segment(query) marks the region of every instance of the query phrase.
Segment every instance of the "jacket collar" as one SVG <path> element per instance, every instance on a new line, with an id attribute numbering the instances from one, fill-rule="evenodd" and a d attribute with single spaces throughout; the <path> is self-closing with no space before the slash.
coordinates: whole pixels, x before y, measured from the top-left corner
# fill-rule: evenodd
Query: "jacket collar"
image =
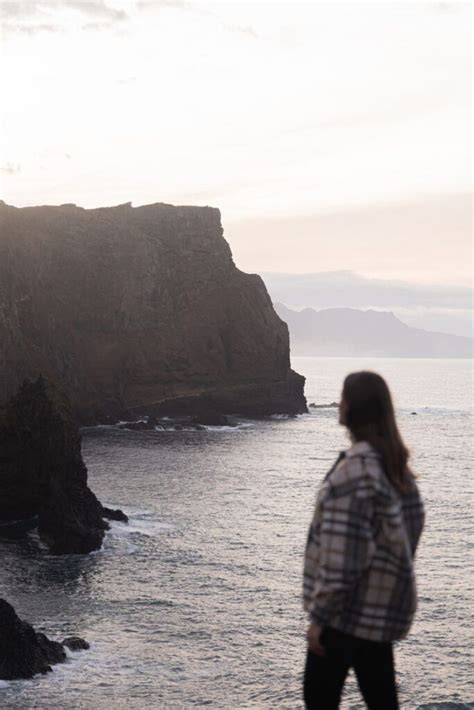
<path id="1" fill-rule="evenodd" d="M 380 454 L 375 450 L 371 444 L 365 441 L 360 441 L 354 443 L 346 452 L 346 457 L 351 458 L 357 456 L 366 456 L 364 455 L 374 456 L 380 458 Z"/>

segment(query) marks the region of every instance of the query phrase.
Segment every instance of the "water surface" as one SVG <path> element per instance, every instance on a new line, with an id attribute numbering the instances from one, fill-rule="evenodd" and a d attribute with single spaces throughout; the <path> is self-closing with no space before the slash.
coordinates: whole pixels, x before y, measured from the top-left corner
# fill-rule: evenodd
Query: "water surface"
<path id="1" fill-rule="evenodd" d="M 234 430 L 131 432 L 109 428 L 86 429 L 82 446 L 92 488 L 105 503 L 121 507 L 132 516 L 129 527 L 115 522 L 101 552 L 87 556 L 48 558 L 33 538 L 25 543 L 0 542 L 3 566 L 0 578 L 0 594 L 13 602 L 19 614 L 56 639 L 75 633 L 91 641 L 92 647 L 45 677 L 0 685 L 1 708 L 183 708 L 206 705 L 213 708 L 300 708 L 305 624 L 300 595 L 302 556 L 317 487 L 334 459 L 347 442 L 334 408 L 323 408 L 293 419 L 245 423 Z M 386 375 L 394 392 L 401 429 L 411 449 L 427 509 L 427 524 L 417 559 L 420 601 L 418 614 L 411 637 L 397 646 L 396 658 L 402 708 L 474 708 L 471 659 L 473 611 L 469 563 L 472 546 L 472 396 L 471 361 L 445 360 L 294 358 L 294 368 L 307 376 L 307 401 L 322 404 L 338 400 L 343 375 L 366 366 Z M 362 707 L 353 677 L 348 678 L 342 709 Z"/>

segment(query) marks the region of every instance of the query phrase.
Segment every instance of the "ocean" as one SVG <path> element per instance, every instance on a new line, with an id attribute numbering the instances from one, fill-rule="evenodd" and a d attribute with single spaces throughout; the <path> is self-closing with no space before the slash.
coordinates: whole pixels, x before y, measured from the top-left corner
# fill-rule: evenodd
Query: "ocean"
<path id="1" fill-rule="evenodd" d="M 83 455 L 88 467 L 90 486 L 105 504 L 122 508 L 130 515 L 130 524 L 113 523 L 102 550 L 87 556 L 49 557 L 33 535 L 25 541 L 1 541 L 0 594 L 13 604 L 20 616 L 56 640 L 72 634 L 82 636 L 92 644 L 89 651 L 71 654 L 67 663 L 34 680 L 0 683 L 0 708 L 122 709 L 149 708 L 303 708 L 301 693 L 306 621 L 301 606 L 301 571 L 305 540 L 319 484 L 340 450 L 349 446 L 345 432 L 337 423 L 337 409 L 328 406 L 312 408 L 307 416 L 240 422 L 236 428 L 209 427 L 204 431 L 127 431 L 108 426 L 83 430 Z M 356 369 L 373 369 L 386 377 L 393 392 L 401 431 L 412 453 L 412 461 L 426 505 L 427 520 L 416 561 L 420 607 L 410 636 L 395 648 L 400 701 L 402 709 L 474 708 L 472 661 L 474 607 L 472 597 L 472 445 L 473 401 L 472 360 L 418 359 L 293 358 L 293 368 L 306 376 L 307 402 L 325 406 L 339 399 L 343 376 Z M 347 681 L 341 709 L 363 708 L 353 675 Z"/>

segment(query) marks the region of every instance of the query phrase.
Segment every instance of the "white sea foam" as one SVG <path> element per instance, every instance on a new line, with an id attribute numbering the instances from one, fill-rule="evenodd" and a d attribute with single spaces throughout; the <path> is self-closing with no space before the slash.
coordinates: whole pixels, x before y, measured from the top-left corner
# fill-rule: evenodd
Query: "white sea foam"
<path id="1" fill-rule="evenodd" d="M 147 423 L 148 419 L 140 419 L 132 421 L 128 421 L 122 420 L 115 424 L 102 424 L 91 426 L 82 427 L 81 431 L 87 432 L 89 430 L 111 430 L 125 432 L 129 434 L 134 432 L 140 434 L 144 431 L 153 432 L 151 431 L 168 433 L 193 432 L 198 433 L 203 431 L 218 432 L 237 431 L 255 426 L 254 422 L 240 420 L 236 425 L 201 425 L 197 427 L 187 424 L 182 424 L 181 422 L 170 417 L 162 417 L 161 420 L 169 423 L 168 427 L 160 424 L 155 425 L 153 428 L 141 429 L 126 428 L 127 424 Z M 274 415 L 274 419 L 287 419 L 289 415 Z M 172 425 L 175 421 L 175 426 Z"/>
<path id="2" fill-rule="evenodd" d="M 155 521 L 134 520 L 132 518 L 129 524 L 116 521 L 111 521 L 111 530 L 117 537 L 126 536 L 135 533 L 149 537 L 158 537 L 161 533 L 175 529 L 172 525 Z"/>
<path id="3" fill-rule="evenodd" d="M 123 509 L 129 518 L 129 523 L 117 521 L 109 521 L 110 525 L 110 530 L 106 535 L 102 549 L 97 552 L 103 552 L 107 554 L 119 552 L 124 552 L 127 554 L 131 554 L 137 551 L 138 547 L 136 543 L 140 536 L 148 538 L 156 538 L 164 533 L 174 529 L 174 525 L 156 519 L 156 514 L 148 510 L 138 509 Z M 111 508 L 113 504 L 109 504 Z"/>
<path id="4" fill-rule="evenodd" d="M 234 432 L 254 427 L 254 423 L 250 422 L 242 422 L 235 425 L 201 425 L 197 428 L 189 425 L 181 425 L 176 429 L 172 427 L 164 427 L 160 425 L 156 425 L 153 430 L 157 432 L 178 433 L 184 432 L 189 433 L 194 433 L 198 434 L 203 431 L 212 432 Z"/>
<path id="5" fill-rule="evenodd" d="M 230 431 L 234 432 L 245 429 L 254 427 L 254 424 L 251 422 L 243 422 L 234 426 L 226 425 L 204 425 L 204 429 L 207 431 L 213 432 Z"/>

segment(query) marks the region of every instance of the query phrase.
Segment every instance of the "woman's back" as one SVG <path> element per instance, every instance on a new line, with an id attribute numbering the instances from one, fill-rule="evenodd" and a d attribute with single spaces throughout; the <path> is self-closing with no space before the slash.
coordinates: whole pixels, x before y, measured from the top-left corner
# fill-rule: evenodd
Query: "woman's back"
<path id="1" fill-rule="evenodd" d="M 380 456 L 368 442 L 358 441 L 348 450 L 327 477 L 320 491 L 306 549 L 304 576 L 304 594 L 305 608 L 315 622 L 323 626 L 330 623 L 331 627 L 360 638 L 376 641 L 391 641 L 404 637 L 408 631 L 416 608 L 416 589 L 413 568 L 413 557 L 423 525 L 423 506 L 414 480 L 411 476 L 405 492 L 401 494 L 392 486 L 384 472 Z"/>
<path id="2" fill-rule="evenodd" d="M 346 427 L 353 443 L 350 449 L 342 454 L 325 479 L 319 494 L 307 542 L 304 570 L 304 605 L 310 621 L 307 631 L 308 649 L 305 672 L 304 695 L 306 708 L 332 710 L 338 708 L 345 679 L 350 668 L 354 669 L 363 696 L 370 710 L 398 710 L 392 642 L 407 635 L 416 609 L 416 590 L 413 559 L 424 522 L 423 505 L 413 476 L 408 467 L 409 452 L 399 432 L 390 391 L 384 379 L 375 372 L 362 371 L 349 374 L 344 381 L 339 410 L 339 423 Z"/>

